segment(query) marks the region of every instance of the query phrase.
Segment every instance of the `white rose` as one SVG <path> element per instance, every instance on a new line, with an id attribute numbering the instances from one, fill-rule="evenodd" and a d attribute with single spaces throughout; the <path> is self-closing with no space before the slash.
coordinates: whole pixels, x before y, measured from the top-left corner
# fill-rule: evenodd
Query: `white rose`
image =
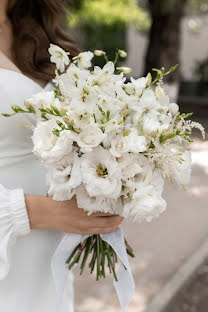
<path id="1" fill-rule="evenodd" d="M 139 160 L 136 154 L 128 153 L 124 154 L 117 160 L 122 171 L 122 179 L 127 179 L 135 176 L 135 175 L 140 173 L 144 171 L 143 170 L 138 161 Z"/>
<path id="2" fill-rule="evenodd" d="M 94 148 L 98 146 L 104 139 L 105 138 L 105 134 L 95 125 L 90 125 L 84 129 L 78 136 L 77 143 L 81 148 L 81 151 L 84 153 L 93 151 L 92 150 L 92 148 Z"/>
<path id="3" fill-rule="evenodd" d="M 123 154 L 128 152 L 129 150 L 129 146 L 127 138 L 122 135 L 117 135 L 111 142 L 111 146 L 110 150 L 109 150 L 112 155 L 116 157 L 121 157 L 122 155 Z"/>
<path id="4" fill-rule="evenodd" d="M 33 150 L 35 154 L 44 159 L 44 158 L 48 159 L 47 158 L 50 154 L 50 152 L 54 147 L 58 139 L 59 138 L 52 133 L 52 132 L 55 127 L 57 127 L 57 124 L 55 119 L 51 119 L 53 120 L 46 121 L 42 121 L 38 122 L 33 134 L 32 139 L 34 145 L 34 149 Z"/>
<path id="5" fill-rule="evenodd" d="M 126 218 L 130 218 L 135 221 L 140 222 L 146 221 L 149 222 L 153 220 L 151 219 L 157 218 L 161 213 L 165 211 L 167 205 L 165 200 L 163 199 L 161 195 L 152 189 L 152 192 L 144 196 L 137 196 L 139 197 L 132 200 L 124 200 L 124 212 L 123 216 Z"/>
<path id="6" fill-rule="evenodd" d="M 55 136 L 52 131 L 57 127 L 56 119 L 50 119 L 52 120 L 42 122 L 38 122 L 33 134 L 32 138 L 34 146 L 34 150 L 33 150 L 35 154 L 42 158 L 42 160 L 48 163 L 51 162 L 56 161 L 71 152 L 73 147 L 73 143 L 76 139 L 76 134 L 68 130 L 65 130 L 60 133 L 60 137 Z"/>
<path id="7" fill-rule="evenodd" d="M 134 130 L 130 132 L 130 133 L 126 138 L 126 139 L 128 143 L 128 151 L 134 153 L 139 153 L 143 152 L 147 150 L 147 142 L 145 137 L 143 136 L 138 136 L 136 130 Z"/>
<path id="8" fill-rule="evenodd" d="M 92 152 L 85 154 L 81 157 L 81 167 L 82 181 L 85 186 L 87 191 L 90 196 L 103 196 L 107 198 L 117 199 L 119 197 L 121 189 L 121 170 L 115 158 L 108 151 L 101 147 L 96 147 Z"/>
<path id="9" fill-rule="evenodd" d="M 170 124 L 168 123 L 159 122 L 161 121 L 156 116 L 150 115 L 149 116 L 145 116 L 142 121 L 142 126 L 143 134 L 146 136 L 150 136 L 157 131 L 160 133 L 164 130 L 168 129 Z"/>

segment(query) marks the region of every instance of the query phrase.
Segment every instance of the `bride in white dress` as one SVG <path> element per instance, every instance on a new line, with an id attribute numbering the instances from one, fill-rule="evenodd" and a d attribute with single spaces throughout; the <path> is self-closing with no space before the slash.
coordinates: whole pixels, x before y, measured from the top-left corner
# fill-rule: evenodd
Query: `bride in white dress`
<path id="1" fill-rule="evenodd" d="M 89 217 L 82 210 L 77 207 L 76 199 L 64 202 L 56 202 L 45 196 L 46 190 L 44 171 L 42 170 L 39 162 L 32 153 L 31 132 L 30 128 L 21 126 L 34 124 L 33 117 L 26 115 L 18 115 L 13 118 L 0 117 L 0 312 L 50 312 L 54 309 L 56 301 L 55 288 L 50 265 L 52 256 L 64 232 L 71 233 L 92 234 L 112 232 L 117 229 L 122 221 L 121 217 L 102 214 L 95 214 Z M 53 77 L 54 69 L 50 63 L 47 50 L 51 41 L 70 51 L 72 56 L 76 54 L 74 42 L 60 29 L 59 22 L 64 12 L 65 0 L 1 0 L 0 6 L 0 112 L 10 112 L 10 104 L 22 105 L 25 98 L 42 90 L 52 88 L 52 84 L 48 83 Z M 73 312 L 72 307 L 60 312 Z M 69 296 L 73 296 L 72 291 Z"/>

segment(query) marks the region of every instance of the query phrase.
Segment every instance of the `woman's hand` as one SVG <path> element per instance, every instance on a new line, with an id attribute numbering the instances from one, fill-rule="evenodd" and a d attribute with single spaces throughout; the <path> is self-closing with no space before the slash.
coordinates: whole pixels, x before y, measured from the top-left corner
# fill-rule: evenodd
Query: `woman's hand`
<path id="1" fill-rule="evenodd" d="M 87 234 L 98 234 L 112 232 L 117 230 L 123 219 L 122 217 L 116 215 L 112 215 L 103 213 L 95 213 L 88 217 L 87 212 L 77 207 L 77 203 L 75 195 L 71 200 L 62 202 L 54 201 L 51 197 L 47 197 L 34 195 L 25 195 L 26 205 L 30 222 L 31 229 L 55 229 L 64 232 L 68 233 Z"/>

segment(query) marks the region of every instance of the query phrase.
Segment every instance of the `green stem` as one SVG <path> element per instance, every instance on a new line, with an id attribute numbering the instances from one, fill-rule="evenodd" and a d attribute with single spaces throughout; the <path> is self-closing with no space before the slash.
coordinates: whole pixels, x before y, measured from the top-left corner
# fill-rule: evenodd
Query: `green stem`
<path id="1" fill-rule="evenodd" d="M 86 247 L 85 246 L 85 251 L 81 265 L 80 275 L 82 274 L 87 260 L 88 256 L 90 252 L 90 249 L 93 239 L 92 235 L 91 237 L 87 238 Z"/>
<path id="2" fill-rule="evenodd" d="M 81 243 L 75 247 L 72 253 L 69 257 L 66 262 L 66 264 L 69 264 L 74 256 L 77 250 L 81 247 Z"/>
<path id="3" fill-rule="evenodd" d="M 96 235 L 96 240 L 97 246 L 96 244 L 97 250 L 97 281 L 99 280 L 100 274 L 100 248 L 99 239 L 99 235 Z"/>
<path id="4" fill-rule="evenodd" d="M 110 268 L 112 269 L 115 280 L 118 281 L 115 271 L 113 267 L 113 266 L 110 253 L 109 248 L 109 244 L 105 242 L 104 242 L 107 254 L 108 261 L 109 267 Z"/>
<path id="5" fill-rule="evenodd" d="M 101 254 L 101 259 L 102 273 L 102 274 L 105 279 L 105 254 L 104 250 L 103 241 L 99 235 L 100 246 Z"/>

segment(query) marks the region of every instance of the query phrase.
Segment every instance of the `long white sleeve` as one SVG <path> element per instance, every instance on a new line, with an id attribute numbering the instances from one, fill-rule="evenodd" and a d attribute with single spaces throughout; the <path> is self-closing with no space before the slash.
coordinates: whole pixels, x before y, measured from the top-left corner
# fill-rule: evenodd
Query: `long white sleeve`
<path id="1" fill-rule="evenodd" d="M 0 184 L 0 280 L 4 279 L 7 275 L 9 271 L 10 265 L 10 260 L 11 256 L 10 256 L 12 245 L 14 245 L 16 241 L 17 237 L 26 235 L 30 233 L 30 228 L 29 221 L 25 204 L 24 194 L 22 189 L 18 189 L 12 190 L 7 189 Z"/>

